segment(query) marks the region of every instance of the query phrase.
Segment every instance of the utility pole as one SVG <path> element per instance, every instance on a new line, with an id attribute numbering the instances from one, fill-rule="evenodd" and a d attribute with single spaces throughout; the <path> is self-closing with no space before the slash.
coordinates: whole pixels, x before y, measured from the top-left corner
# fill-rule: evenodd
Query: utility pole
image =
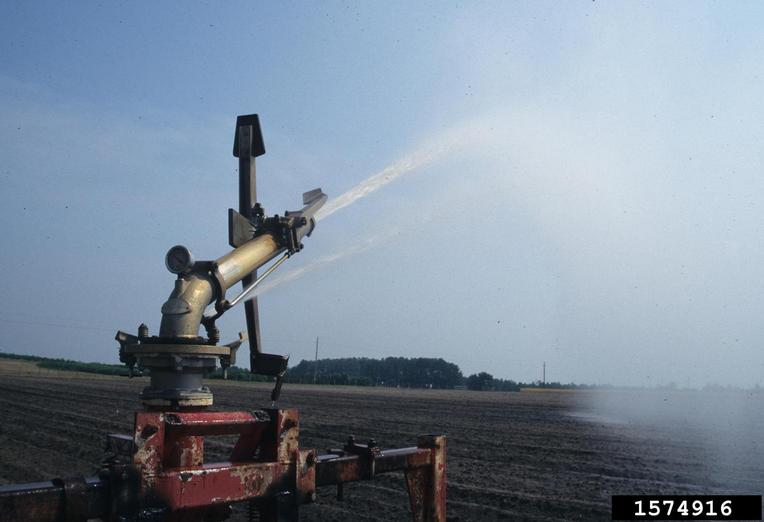
<path id="1" fill-rule="evenodd" d="M 545 371 L 546 365 L 545 360 L 542 364 L 542 386 L 545 386 L 546 379 L 545 376 Z"/>
<path id="2" fill-rule="evenodd" d="M 317 335 L 315 343 L 315 352 L 314 369 L 313 384 L 316 384 L 317 381 L 318 355 L 319 338 Z"/>

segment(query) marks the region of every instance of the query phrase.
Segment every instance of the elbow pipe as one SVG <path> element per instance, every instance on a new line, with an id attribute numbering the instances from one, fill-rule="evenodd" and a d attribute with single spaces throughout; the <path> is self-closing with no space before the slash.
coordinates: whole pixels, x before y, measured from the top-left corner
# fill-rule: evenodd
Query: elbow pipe
<path id="1" fill-rule="evenodd" d="M 205 309 L 218 297 L 218 287 L 222 286 L 221 290 L 226 290 L 285 250 L 283 249 L 271 234 L 263 234 L 228 253 L 214 262 L 217 277 L 207 270 L 195 270 L 190 273 L 179 277 L 171 294 L 162 307 L 162 317 L 159 336 L 163 338 L 176 338 L 190 340 L 198 338 L 199 330 Z"/>
<path id="2" fill-rule="evenodd" d="M 197 338 L 204 311 L 214 298 L 214 286 L 211 276 L 206 276 L 202 274 L 193 274 L 179 277 L 175 282 L 175 286 L 172 293 L 162 307 L 162 317 L 159 336 L 165 338 L 193 339 Z"/>

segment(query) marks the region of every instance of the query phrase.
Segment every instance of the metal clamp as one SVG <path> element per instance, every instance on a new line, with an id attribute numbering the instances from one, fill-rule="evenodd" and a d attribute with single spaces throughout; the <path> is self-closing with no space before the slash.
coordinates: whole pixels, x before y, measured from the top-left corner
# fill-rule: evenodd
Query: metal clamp
<path id="1" fill-rule="evenodd" d="M 370 479 L 375 476 L 375 459 L 382 453 L 374 438 L 370 439 L 367 444 L 360 444 L 356 443 L 355 437 L 351 435 L 348 438 L 347 442 L 343 448 L 343 451 L 347 454 L 357 455 L 365 458 L 365 460 L 368 465 L 368 478 Z"/>

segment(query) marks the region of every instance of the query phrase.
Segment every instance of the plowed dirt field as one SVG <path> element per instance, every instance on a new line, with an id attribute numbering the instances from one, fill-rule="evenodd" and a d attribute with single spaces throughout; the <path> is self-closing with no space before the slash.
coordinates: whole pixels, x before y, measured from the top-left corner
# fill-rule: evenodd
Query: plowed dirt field
<path id="1" fill-rule="evenodd" d="M 362 439 L 374 437 L 382 447 L 414 446 L 419 433 L 445 433 L 448 437 L 448 520 L 610 520 L 610 496 L 614 494 L 665 493 L 763 493 L 764 476 L 759 457 L 745 457 L 760 449 L 762 399 L 756 396 L 754 433 L 742 433 L 727 445 L 745 450 L 725 456 L 717 450 L 719 442 L 684 423 L 611 418 L 594 409 L 592 396 L 601 392 L 535 391 L 508 393 L 285 385 L 280 406 L 301 409 L 301 447 L 339 447 L 350 433 Z M 0 483 L 36 481 L 96 471 L 101 457 L 105 432 L 131 433 L 133 411 L 140 407 L 136 396 L 147 381 L 40 370 L 29 363 L 0 360 Z M 344 502 L 335 501 L 333 488 L 319 488 L 319 501 L 300 510 L 305 519 L 330 521 L 407 520 L 407 496 L 401 475 L 388 475 L 371 482 L 346 484 Z M 211 381 L 217 410 L 248 410 L 270 405 L 268 386 Z M 225 442 L 211 443 L 206 450 L 212 454 L 225 452 Z"/>

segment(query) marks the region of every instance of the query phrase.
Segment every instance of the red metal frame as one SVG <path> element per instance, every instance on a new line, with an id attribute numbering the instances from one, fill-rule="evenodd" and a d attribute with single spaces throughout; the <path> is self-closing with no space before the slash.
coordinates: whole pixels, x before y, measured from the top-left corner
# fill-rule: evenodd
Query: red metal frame
<path id="1" fill-rule="evenodd" d="M 137 412 L 135 423 L 133 464 L 139 474 L 143 496 L 154 495 L 170 512 L 184 512 L 184 519 L 200 518 L 208 507 L 246 500 L 273 497 L 281 491 L 294 492 L 294 503 L 309 502 L 315 498 L 315 451 L 300 451 L 299 446 L 299 418 L 297 410 L 268 410 L 255 412 Z M 213 435 L 239 435 L 228 462 L 204 463 L 204 437 Z"/>
<path id="2" fill-rule="evenodd" d="M 111 521 L 121 520 L 122 511 L 149 507 L 169 522 L 198 522 L 213 513 L 219 521 L 227 517 L 229 504 L 246 500 L 264 522 L 286 519 L 297 520 L 300 505 L 315 501 L 317 486 L 337 485 L 340 498 L 344 482 L 372 479 L 377 474 L 404 470 L 414 521 L 446 522 L 446 438 L 442 436 L 421 436 L 416 447 L 382 450 L 373 443 L 357 444 L 351 439 L 343 450 L 318 457 L 314 449 L 299 449 L 299 417 L 296 409 L 273 409 L 250 412 L 140 412 L 136 414 L 133 438 L 110 435 L 111 442 L 119 446 L 129 462 L 113 460 L 99 477 L 14 486 L 0 487 L 0 520 L 11 522 L 22 521 L 29 522 L 100 518 Z M 204 439 L 215 435 L 239 435 L 228 461 L 212 463 L 204 462 Z"/>

